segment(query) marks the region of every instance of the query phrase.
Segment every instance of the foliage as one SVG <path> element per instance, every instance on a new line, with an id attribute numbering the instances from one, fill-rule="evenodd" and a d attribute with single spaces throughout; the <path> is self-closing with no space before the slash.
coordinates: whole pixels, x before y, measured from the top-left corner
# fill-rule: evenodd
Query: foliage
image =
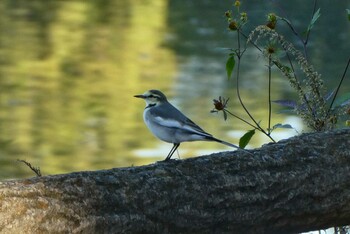
<path id="1" fill-rule="evenodd" d="M 267 14 L 266 24 L 257 26 L 248 34 L 245 33 L 244 28 L 248 21 L 248 14 L 245 12 L 241 12 L 241 1 L 235 1 L 233 11 L 226 11 L 225 14 L 228 24 L 228 29 L 237 35 L 236 49 L 231 49 L 226 64 L 227 77 L 230 79 L 235 68 L 236 92 L 238 100 L 248 116 L 249 121 L 231 112 L 226 108 L 228 99 L 224 99 L 214 100 L 214 108 L 213 112 L 223 111 L 225 121 L 228 114 L 253 127 L 253 130 L 248 131 L 240 140 L 240 147 L 243 148 L 247 145 L 257 130 L 269 137 L 271 141 L 275 142 L 271 134 L 275 129 L 282 128 L 288 129 L 293 128 L 290 124 L 285 124 L 277 123 L 272 126 L 272 102 L 289 108 L 289 110 L 300 116 L 308 127 L 314 131 L 321 131 L 333 129 L 337 126 L 338 120 L 347 114 L 350 115 L 350 93 L 346 93 L 337 98 L 337 96 L 344 80 L 350 63 L 350 57 L 347 63 L 346 67 L 337 87 L 328 93 L 320 74 L 314 68 L 311 64 L 308 58 L 307 47 L 311 33 L 321 15 L 321 9 L 317 7 L 317 0 L 314 0 L 312 15 L 310 22 L 303 33 L 299 33 L 288 19 L 277 15 L 274 13 Z M 267 129 L 263 128 L 246 106 L 241 98 L 239 86 L 240 82 L 240 63 L 243 56 L 247 49 L 247 44 L 251 44 L 256 49 L 267 59 L 268 63 L 268 117 L 267 119 L 268 125 Z M 279 88 L 270 86 L 272 77 L 271 72 L 272 67 L 277 68 L 288 80 L 291 87 L 297 94 L 300 100 L 271 100 L 271 96 L 272 88 Z M 301 43 L 303 47 L 302 51 L 298 49 L 283 36 L 277 29 L 277 24 L 279 21 L 283 23 L 291 30 L 294 35 Z M 349 120 L 343 122 L 340 126 L 348 126 Z M 347 14 L 350 21 L 350 10 L 347 8 Z M 242 37 L 246 39 L 246 43 L 243 45 Z M 282 54 L 275 53 L 282 50 Z M 222 108 L 215 108 L 220 105 Z"/>
<path id="2" fill-rule="evenodd" d="M 240 148 L 245 148 L 246 146 L 249 142 L 255 133 L 255 129 L 254 129 L 252 130 L 251 130 L 246 133 L 240 138 L 239 145 Z"/>

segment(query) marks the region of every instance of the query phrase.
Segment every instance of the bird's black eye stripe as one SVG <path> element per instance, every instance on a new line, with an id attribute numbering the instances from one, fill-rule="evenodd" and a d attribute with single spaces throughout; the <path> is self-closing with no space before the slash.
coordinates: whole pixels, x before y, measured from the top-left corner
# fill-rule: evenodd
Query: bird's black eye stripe
<path id="1" fill-rule="evenodd" d="M 158 97 L 152 94 L 151 94 L 147 97 L 153 98 L 157 98 Z"/>

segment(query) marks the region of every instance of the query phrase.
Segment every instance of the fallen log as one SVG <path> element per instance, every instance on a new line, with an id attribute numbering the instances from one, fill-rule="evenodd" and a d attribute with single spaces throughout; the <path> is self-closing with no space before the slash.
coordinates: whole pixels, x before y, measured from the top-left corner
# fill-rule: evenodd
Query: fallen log
<path id="1" fill-rule="evenodd" d="M 224 152 L 210 155 L 182 160 L 172 160 L 139 167 L 117 168 L 108 170 L 81 172 L 16 180 L 8 180 L 0 182 L 0 232 L 5 233 L 50 233 L 54 232 L 81 233 L 94 233 L 98 232 L 111 233 L 294 233 L 350 224 L 350 129 L 335 131 L 305 134 L 252 150 L 253 156 L 243 151 Z"/>

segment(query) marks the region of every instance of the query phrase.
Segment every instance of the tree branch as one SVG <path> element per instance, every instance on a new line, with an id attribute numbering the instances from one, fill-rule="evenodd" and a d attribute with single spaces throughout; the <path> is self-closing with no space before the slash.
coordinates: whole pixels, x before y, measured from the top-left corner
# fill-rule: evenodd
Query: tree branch
<path id="1" fill-rule="evenodd" d="M 350 129 L 329 132 L 306 134 L 276 143 L 271 143 L 253 151 L 254 157 L 240 151 L 219 153 L 201 157 L 157 163 L 151 165 L 89 172 L 81 172 L 59 175 L 39 177 L 21 180 L 12 180 L 0 182 L 0 231 L 6 233 L 86 232 L 129 233 L 294 233 L 350 224 Z"/>

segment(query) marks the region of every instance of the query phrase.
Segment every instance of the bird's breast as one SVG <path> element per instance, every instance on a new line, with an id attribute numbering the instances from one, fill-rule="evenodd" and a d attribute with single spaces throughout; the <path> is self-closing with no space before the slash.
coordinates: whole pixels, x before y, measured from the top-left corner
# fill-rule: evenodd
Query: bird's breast
<path id="1" fill-rule="evenodd" d="M 143 116 L 145 124 L 153 134 L 154 135 L 161 140 L 166 141 L 164 142 L 174 143 L 174 129 L 172 129 L 162 126 L 158 119 L 154 116 L 152 116 L 151 112 L 149 109 L 145 109 Z"/>

